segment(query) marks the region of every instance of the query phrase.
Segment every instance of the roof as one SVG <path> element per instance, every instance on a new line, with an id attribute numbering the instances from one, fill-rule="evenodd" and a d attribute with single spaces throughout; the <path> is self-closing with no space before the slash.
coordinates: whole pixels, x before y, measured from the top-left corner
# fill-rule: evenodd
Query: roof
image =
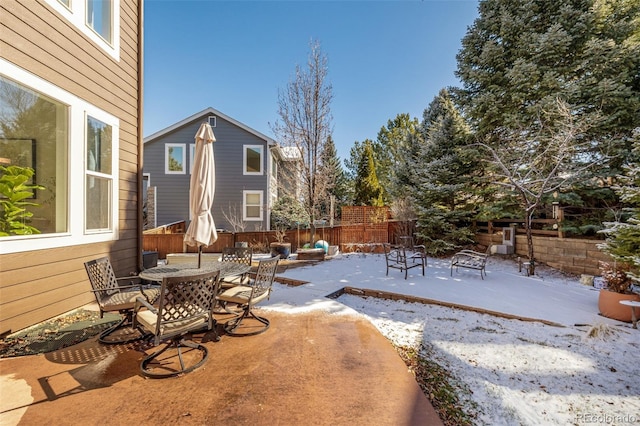
<path id="1" fill-rule="evenodd" d="M 279 154 L 281 159 L 284 161 L 290 161 L 299 160 L 303 157 L 298 147 L 292 146 L 287 146 L 283 147 L 283 146 L 278 145 L 274 148 Z"/>
<path id="2" fill-rule="evenodd" d="M 144 138 L 143 143 L 145 144 L 192 122 L 207 116 L 212 115 L 219 117 L 239 127 L 261 139 L 265 140 L 270 146 L 277 146 L 277 142 L 273 139 L 254 129 L 230 117 L 211 107 L 208 108 L 182 120 L 174 124 L 148 136 Z"/>

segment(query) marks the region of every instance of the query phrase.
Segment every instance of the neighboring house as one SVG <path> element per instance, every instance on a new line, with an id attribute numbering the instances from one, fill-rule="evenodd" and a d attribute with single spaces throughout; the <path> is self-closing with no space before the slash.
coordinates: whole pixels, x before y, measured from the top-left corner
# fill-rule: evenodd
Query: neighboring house
<path id="1" fill-rule="evenodd" d="M 147 229 L 180 221 L 189 222 L 189 197 L 190 175 L 194 154 L 196 133 L 202 123 L 207 122 L 211 124 L 216 140 L 214 147 L 216 185 L 212 213 L 217 228 L 232 231 L 269 230 L 270 209 L 278 197 L 278 170 L 283 161 L 288 161 L 283 150 L 274 140 L 238 121 L 212 108 L 208 108 L 173 125 L 144 138 L 144 164 L 145 186 L 152 188 L 146 201 L 155 213 L 148 217 Z"/>
<path id="2" fill-rule="evenodd" d="M 85 261 L 108 255 L 118 275 L 126 275 L 138 269 L 142 262 L 141 243 L 142 203 L 138 196 L 142 181 L 141 165 L 142 133 L 141 107 L 142 93 L 142 0 L 5 0 L 0 2 L 0 154 L 4 165 L 28 166 L 35 170 L 35 182 L 45 188 L 35 192 L 32 223 L 41 234 L 0 237 L 0 334 L 18 330 L 94 301 L 84 266 Z"/>

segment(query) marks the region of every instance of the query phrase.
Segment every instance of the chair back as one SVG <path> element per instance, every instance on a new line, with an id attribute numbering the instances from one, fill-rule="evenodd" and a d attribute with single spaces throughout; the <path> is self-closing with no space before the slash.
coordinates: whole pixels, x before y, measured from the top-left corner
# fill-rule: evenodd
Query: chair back
<path id="1" fill-rule="evenodd" d="M 254 299 L 266 293 L 270 293 L 280 257 L 276 256 L 268 259 L 259 261 L 255 279 L 249 284 L 252 288 L 252 292 L 251 299 Z"/>
<path id="2" fill-rule="evenodd" d="M 252 248 L 234 247 L 225 247 L 223 250 L 221 260 L 223 262 L 232 262 L 236 263 L 245 264 L 251 267 L 252 253 Z"/>
<path id="3" fill-rule="evenodd" d="M 99 305 L 102 305 L 103 300 L 108 297 L 119 292 L 119 288 L 115 273 L 108 257 L 104 257 L 89 261 L 84 263 L 93 292 Z"/>
<path id="4" fill-rule="evenodd" d="M 209 331 L 213 326 L 212 308 L 220 286 L 219 277 L 219 271 L 189 276 L 163 278 L 158 304 L 158 309 L 155 334 L 157 341 L 185 333 L 195 329 L 204 328 L 205 323 Z"/>

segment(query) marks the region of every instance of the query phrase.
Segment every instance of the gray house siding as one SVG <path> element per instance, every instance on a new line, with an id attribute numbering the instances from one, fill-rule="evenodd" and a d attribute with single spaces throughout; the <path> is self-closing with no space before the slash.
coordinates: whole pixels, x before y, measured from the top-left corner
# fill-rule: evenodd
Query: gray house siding
<path id="1" fill-rule="evenodd" d="M 144 150 L 144 172 L 149 174 L 150 186 L 156 187 L 156 225 L 159 226 L 183 220 L 189 222 L 189 195 L 191 159 L 191 150 L 195 143 L 194 136 L 202 122 L 206 122 L 208 115 L 216 116 L 214 152 L 216 172 L 216 188 L 212 213 L 216 225 L 219 229 L 234 230 L 225 217 L 235 213 L 241 217 L 243 209 L 243 191 L 263 191 L 263 221 L 244 221 L 245 230 L 268 229 L 270 145 L 274 142 L 239 126 L 215 110 L 207 109 L 171 130 L 145 139 Z M 185 154 L 185 174 L 166 174 L 165 168 L 167 144 L 184 144 Z M 257 145 L 262 147 L 262 175 L 243 175 L 245 145 Z"/>

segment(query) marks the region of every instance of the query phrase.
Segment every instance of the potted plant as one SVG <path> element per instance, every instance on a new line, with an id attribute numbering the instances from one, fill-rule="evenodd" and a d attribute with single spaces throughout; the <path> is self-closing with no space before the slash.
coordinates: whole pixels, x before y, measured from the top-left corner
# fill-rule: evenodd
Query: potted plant
<path id="1" fill-rule="evenodd" d="M 291 252 L 291 243 L 285 241 L 286 233 L 284 229 L 278 228 L 275 232 L 276 241 L 270 243 L 271 253 L 272 257 L 278 256 L 283 259 L 287 259 Z"/>
<path id="2" fill-rule="evenodd" d="M 632 316 L 630 308 L 621 304 L 620 301 L 625 300 L 629 300 L 640 301 L 640 295 L 632 292 L 633 281 L 629 273 L 630 267 L 626 264 L 619 264 L 615 261 L 613 265 L 607 262 L 600 262 L 600 267 L 605 285 L 600 291 L 598 302 L 598 307 L 601 315 L 620 321 L 631 322 Z"/>

